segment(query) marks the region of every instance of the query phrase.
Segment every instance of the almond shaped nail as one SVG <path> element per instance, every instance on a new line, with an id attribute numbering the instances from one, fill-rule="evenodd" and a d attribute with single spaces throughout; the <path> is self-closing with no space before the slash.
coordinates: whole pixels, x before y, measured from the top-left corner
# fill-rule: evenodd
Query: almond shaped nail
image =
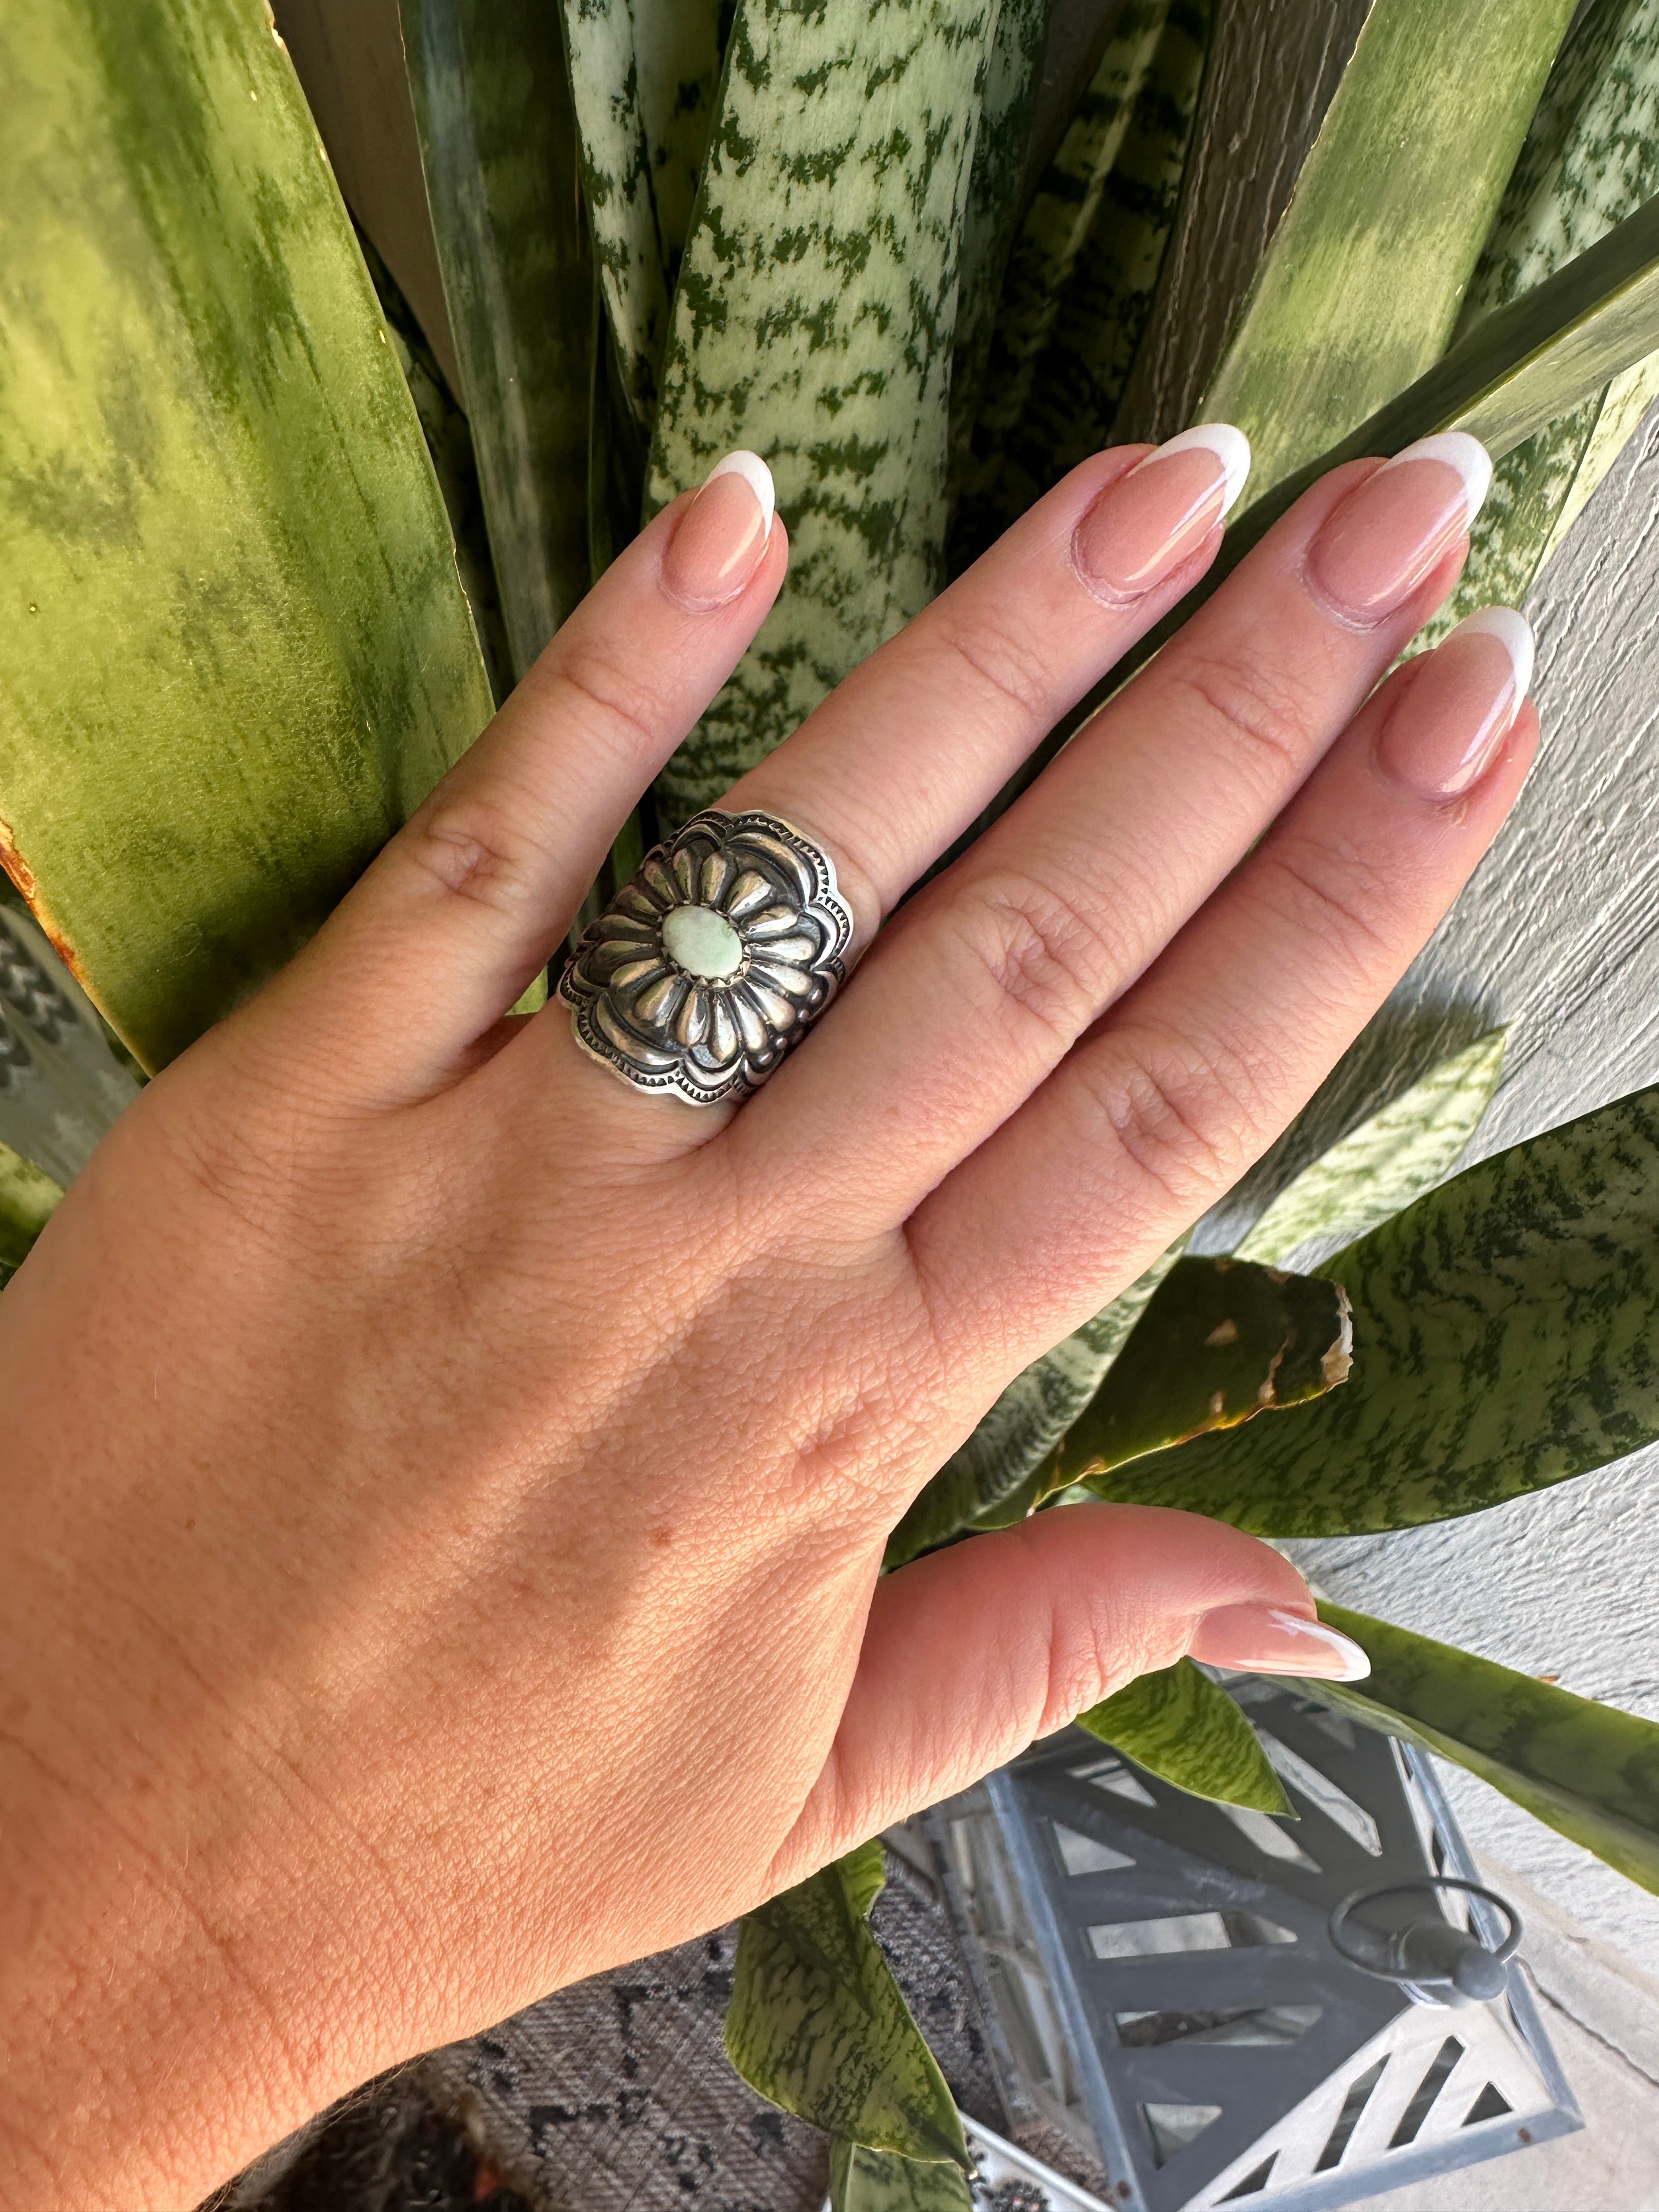
<path id="1" fill-rule="evenodd" d="M 1099 495 L 1079 525 L 1072 548 L 1074 569 L 1091 595 L 1112 608 L 1126 607 L 1141 599 L 1200 547 L 1237 500 L 1249 471 L 1249 447 L 1244 434 L 1229 424 L 1205 424 L 1180 434 L 1149 454 Z"/>
<path id="2" fill-rule="evenodd" d="M 769 542 L 775 508 L 775 484 L 769 467 L 757 453 L 739 449 L 716 463 L 681 519 L 662 562 L 662 583 L 669 596 L 693 611 L 709 611 L 726 605 L 744 590 L 756 572 Z"/>
<path id="3" fill-rule="evenodd" d="M 1403 606 L 1467 531 L 1484 501 L 1491 482 L 1492 465 L 1481 444 L 1466 433 L 1450 431 L 1414 442 L 1378 469 L 1346 496 L 1323 521 L 1308 550 L 1305 574 L 1316 596 L 1339 618 L 1358 628 L 1372 628 Z"/>
<path id="4" fill-rule="evenodd" d="M 1376 738 L 1376 763 L 1385 776 L 1416 798 L 1438 803 L 1460 798 L 1477 784 L 1500 753 L 1532 679 L 1535 647 L 1531 627 L 1515 609 L 1491 606 L 1464 618 L 1420 665 L 1414 678 L 1392 708 Z"/>
<path id="5" fill-rule="evenodd" d="M 1232 1670 L 1346 1681 L 1363 1680 L 1371 1673 L 1370 1659 L 1360 1646 L 1316 1617 L 1261 1603 L 1244 1602 L 1215 1609 L 1200 1618 L 1188 1647 L 1190 1656 L 1203 1662 Z"/>

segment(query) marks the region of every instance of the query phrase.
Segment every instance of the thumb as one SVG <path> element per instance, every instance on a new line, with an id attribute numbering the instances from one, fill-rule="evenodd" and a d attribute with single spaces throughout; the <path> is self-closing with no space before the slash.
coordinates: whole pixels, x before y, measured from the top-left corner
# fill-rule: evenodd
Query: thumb
<path id="1" fill-rule="evenodd" d="M 1266 1544 L 1227 1526 L 1182 1510 L 1100 1504 L 1066 1507 L 931 1555 L 882 1579 L 874 1594 L 857 1669 L 829 1761 L 775 1869 L 786 1885 L 906 1815 L 960 1790 L 1145 1672 L 1170 1666 L 1183 1656 L 1249 1671 L 1355 1680 L 1369 1670 L 1359 1648 L 1316 1620 L 1314 1598 L 1297 1569 Z"/>

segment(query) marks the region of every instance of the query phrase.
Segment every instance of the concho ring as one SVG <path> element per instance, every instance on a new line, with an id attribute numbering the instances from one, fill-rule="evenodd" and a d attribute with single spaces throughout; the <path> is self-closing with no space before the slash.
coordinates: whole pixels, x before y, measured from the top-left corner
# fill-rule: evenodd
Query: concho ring
<path id="1" fill-rule="evenodd" d="M 769 812 L 705 810 L 648 855 L 638 872 L 581 937 L 558 985 L 580 1046 L 623 1079 L 646 1091 L 670 1093 L 699 1106 L 747 1097 L 774 1072 L 842 983 L 853 924 L 828 856 L 803 834 Z"/>

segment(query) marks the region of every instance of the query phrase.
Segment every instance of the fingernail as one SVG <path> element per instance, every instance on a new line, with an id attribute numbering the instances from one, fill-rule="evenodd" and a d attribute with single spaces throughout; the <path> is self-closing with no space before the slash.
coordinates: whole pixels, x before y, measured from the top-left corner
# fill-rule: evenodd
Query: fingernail
<path id="1" fill-rule="evenodd" d="M 1201 1617 L 1189 1646 L 1189 1656 L 1206 1663 L 1234 1670 L 1351 1681 L 1364 1679 L 1371 1672 L 1370 1660 L 1360 1646 L 1317 1619 L 1259 1603 L 1240 1603 L 1213 1610 Z"/>
<path id="2" fill-rule="evenodd" d="M 1506 739 L 1531 682 L 1535 647 L 1533 632 L 1525 619 L 1512 609 L 1492 606 L 1468 616 L 1427 659 L 1377 736 L 1376 764 L 1389 779 L 1418 797 L 1437 800 L 1459 797 L 1480 780 Z"/>
<path id="3" fill-rule="evenodd" d="M 1340 618 L 1369 628 L 1402 605 L 1472 523 L 1484 502 L 1491 482 L 1492 463 L 1483 446 L 1468 433 L 1449 432 L 1420 440 L 1402 451 L 1341 501 L 1316 533 L 1307 555 L 1307 576 L 1322 599 Z"/>
<path id="4" fill-rule="evenodd" d="M 708 611 L 726 604 L 740 593 L 754 574 L 768 544 L 775 504 L 774 481 L 769 465 L 756 453 L 740 450 L 727 455 L 714 465 L 680 521 L 663 560 L 662 584 L 671 596 L 694 611 Z"/>
<path id="5" fill-rule="evenodd" d="M 1165 442 L 1100 495 L 1079 523 L 1073 541 L 1073 565 L 1080 580 L 1094 596 L 1113 607 L 1129 604 L 1140 598 L 1199 546 L 1236 503 L 1249 472 L 1250 450 L 1245 434 L 1228 424 L 1203 424 L 1188 429 Z"/>

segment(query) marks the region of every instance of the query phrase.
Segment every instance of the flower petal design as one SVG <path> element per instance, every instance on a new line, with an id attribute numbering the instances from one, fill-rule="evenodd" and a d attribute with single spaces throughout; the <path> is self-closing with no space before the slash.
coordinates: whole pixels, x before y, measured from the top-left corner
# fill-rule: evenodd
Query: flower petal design
<path id="1" fill-rule="evenodd" d="M 732 815 L 711 809 L 689 821 L 676 836 L 648 855 L 637 875 L 584 933 L 559 983 L 579 1045 L 639 1088 L 671 1091 L 696 1104 L 747 1095 L 774 1071 L 842 981 L 853 925 L 826 855 L 788 824 L 759 811 Z M 741 963 L 730 975 L 690 971 L 664 945 L 665 917 L 690 906 L 731 921 L 741 946 Z M 692 936 L 676 923 L 668 936 L 686 935 L 686 957 L 698 966 Z"/>

